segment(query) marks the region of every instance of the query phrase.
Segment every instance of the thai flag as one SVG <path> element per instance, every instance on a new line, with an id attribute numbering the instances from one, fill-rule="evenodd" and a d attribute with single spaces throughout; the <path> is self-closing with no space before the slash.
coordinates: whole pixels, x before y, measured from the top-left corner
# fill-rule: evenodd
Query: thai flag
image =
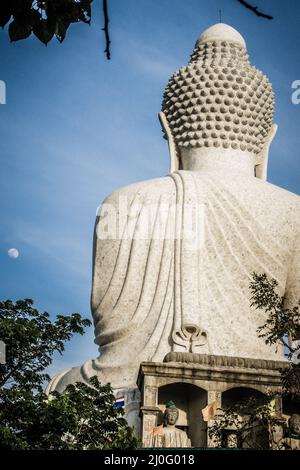
<path id="1" fill-rule="evenodd" d="M 119 397 L 118 397 L 115 402 L 113 406 L 113 408 L 117 408 L 124 407 L 125 405 L 125 397 L 123 396 Z"/>

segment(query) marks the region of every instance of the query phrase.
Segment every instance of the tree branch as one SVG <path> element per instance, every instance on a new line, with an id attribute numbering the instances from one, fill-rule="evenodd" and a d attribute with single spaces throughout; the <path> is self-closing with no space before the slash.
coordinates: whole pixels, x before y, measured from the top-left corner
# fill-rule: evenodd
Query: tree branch
<path id="1" fill-rule="evenodd" d="M 247 8 L 254 12 L 257 16 L 265 18 L 269 20 L 272 20 L 273 18 L 274 17 L 267 14 L 263 13 L 258 10 L 258 6 L 253 6 L 253 5 L 249 3 L 244 0 L 238 0 L 238 2 L 245 6 Z"/>
<path id="2" fill-rule="evenodd" d="M 107 60 L 110 60 L 111 57 L 110 52 L 110 45 L 111 43 L 110 38 L 108 24 L 109 26 L 109 21 L 107 5 L 107 0 L 103 0 L 103 6 L 104 22 L 104 26 L 102 29 L 105 33 L 106 47 L 104 52 L 105 52 Z"/>

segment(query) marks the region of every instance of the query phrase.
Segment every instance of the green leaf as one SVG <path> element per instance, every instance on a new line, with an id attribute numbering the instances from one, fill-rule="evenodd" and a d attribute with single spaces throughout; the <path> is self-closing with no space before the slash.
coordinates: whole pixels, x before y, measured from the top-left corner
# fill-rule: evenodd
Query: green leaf
<path id="1" fill-rule="evenodd" d="M 30 9 L 33 3 L 33 0 L 9 0 L 9 3 L 12 4 L 12 8 L 13 12 L 14 15 L 20 13 L 22 13 L 27 10 Z M 2 0 L 1 1 L 2 3 Z"/>
<path id="2" fill-rule="evenodd" d="M 62 43 L 65 38 L 66 34 L 67 31 L 71 23 L 69 21 L 61 19 L 59 19 L 56 26 L 56 31 L 55 33 L 58 40 Z"/>
<path id="3" fill-rule="evenodd" d="M 20 13 L 18 13 L 14 14 L 14 19 L 16 22 L 25 26 L 33 26 L 39 22 L 41 18 L 41 15 L 39 11 L 35 9 L 31 8 L 30 8 L 26 10 L 25 9 Z"/>
<path id="4" fill-rule="evenodd" d="M 56 29 L 49 29 L 48 21 L 45 19 L 41 19 L 33 28 L 33 32 L 38 39 L 46 45 L 52 38 L 54 34 L 55 30 Z"/>
<path id="5" fill-rule="evenodd" d="M 12 42 L 20 40 L 25 39 L 31 35 L 32 29 L 30 25 L 26 25 L 18 23 L 15 19 L 10 23 L 9 28 L 9 35 L 10 39 Z"/>
<path id="6" fill-rule="evenodd" d="M 83 12 L 85 19 L 82 21 L 89 23 L 90 23 L 91 19 L 91 6 L 92 0 L 81 0 L 81 4 Z"/>
<path id="7" fill-rule="evenodd" d="M 49 2 L 49 0 L 46 4 L 46 9 L 45 9 L 47 17 L 47 22 L 48 30 L 52 32 L 53 31 L 54 33 L 56 29 L 56 25 L 59 17 L 57 14 L 55 7 L 55 2 Z"/>
<path id="8" fill-rule="evenodd" d="M 4 28 L 4 27 L 9 21 L 12 15 L 12 11 L 10 3 L 8 0 L 2 0 L 0 3 L 0 27 Z"/>

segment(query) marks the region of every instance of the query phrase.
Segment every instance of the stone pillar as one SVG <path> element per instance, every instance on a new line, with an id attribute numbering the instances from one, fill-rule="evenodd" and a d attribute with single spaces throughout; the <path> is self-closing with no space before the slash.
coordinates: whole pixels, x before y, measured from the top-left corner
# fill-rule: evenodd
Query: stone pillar
<path id="1" fill-rule="evenodd" d="M 215 437 L 210 437 L 209 434 L 209 430 L 213 425 L 215 422 L 215 418 L 211 418 L 207 423 L 207 447 L 221 447 L 221 442 Z M 213 390 L 209 390 L 207 400 L 208 406 L 214 402 L 216 401 L 217 403 L 217 408 L 221 408 L 222 401 L 221 396 L 222 395 L 220 391 Z M 219 411 L 217 411 L 218 415 Z"/>
<path id="2" fill-rule="evenodd" d="M 280 450 L 283 443 L 284 436 L 284 432 L 285 420 L 282 416 L 282 398 L 283 397 L 279 396 L 274 399 L 275 403 L 275 414 L 278 419 L 280 419 L 281 423 L 279 421 L 276 426 L 270 427 L 269 431 L 270 437 L 270 445 L 271 449 L 276 450 Z"/>
<path id="3" fill-rule="evenodd" d="M 151 446 L 150 441 L 151 441 L 150 436 L 151 433 L 152 435 L 153 428 L 157 426 L 157 419 L 159 412 L 160 414 L 160 409 L 157 407 L 142 406 L 140 410 L 141 414 L 142 422 L 142 443 L 143 447 L 149 447 Z"/>
<path id="4" fill-rule="evenodd" d="M 156 378 L 145 375 L 143 382 L 143 405 L 140 409 L 141 423 L 141 432 L 143 447 L 150 447 L 150 442 L 149 435 L 157 425 L 157 420 L 158 416 L 161 411 L 157 405 L 158 389 L 157 390 Z"/>

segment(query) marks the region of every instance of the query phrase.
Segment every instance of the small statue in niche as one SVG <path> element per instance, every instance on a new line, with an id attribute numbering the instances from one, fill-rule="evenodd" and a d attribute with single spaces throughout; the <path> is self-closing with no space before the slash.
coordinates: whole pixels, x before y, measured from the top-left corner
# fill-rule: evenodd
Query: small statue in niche
<path id="1" fill-rule="evenodd" d="M 185 431 L 179 429 L 175 426 L 179 416 L 179 411 L 174 402 L 171 400 L 167 403 L 164 415 L 164 426 L 159 427 L 155 428 L 150 436 L 149 443 L 149 447 L 170 448 L 184 448 L 191 447 L 191 442 L 187 435 Z"/>
<path id="2" fill-rule="evenodd" d="M 300 415 L 293 413 L 289 419 L 288 424 L 290 433 L 290 437 L 296 439 L 300 439 Z"/>
<path id="3" fill-rule="evenodd" d="M 284 447 L 285 447 L 290 450 L 300 450 L 300 415 L 295 413 L 293 413 L 288 420 L 287 426 L 288 427 L 284 426 L 284 437 L 285 435 L 284 443 Z"/>

